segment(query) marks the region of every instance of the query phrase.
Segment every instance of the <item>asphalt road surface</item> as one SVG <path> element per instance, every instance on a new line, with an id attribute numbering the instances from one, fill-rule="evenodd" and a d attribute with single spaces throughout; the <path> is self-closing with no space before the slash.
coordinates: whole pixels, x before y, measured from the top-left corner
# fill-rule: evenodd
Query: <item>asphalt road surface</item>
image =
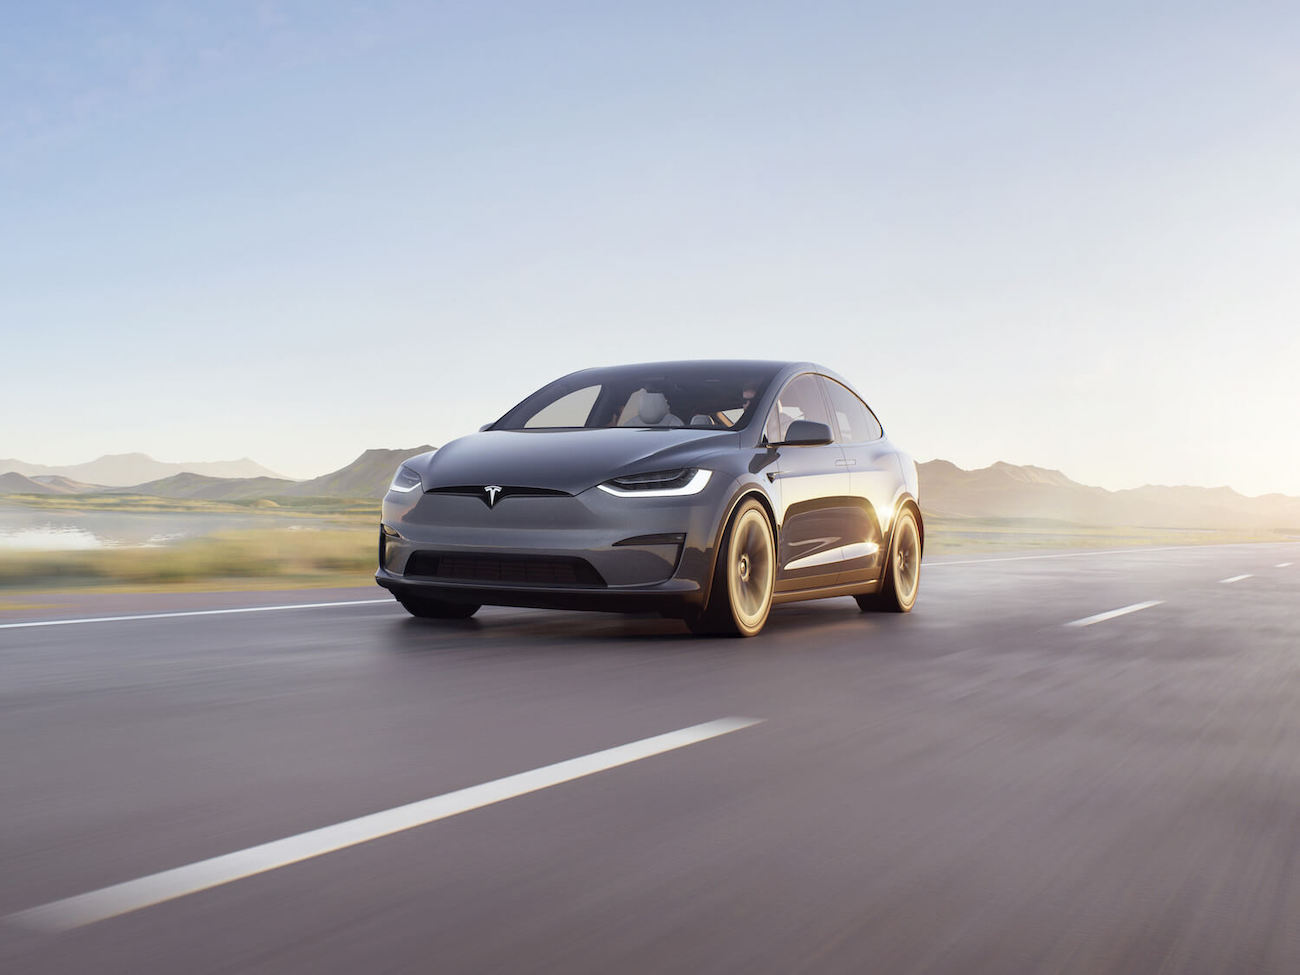
<path id="1" fill-rule="evenodd" d="M 862 615 L 848 598 L 778 608 L 760 638 L 696 640 L 671 620 L 497 609 L 460 624 L 414 621 L 377 590 L 110 598 L 6 612 L 0 620 L 0 972 L 893 972 L 1011 973 L 1300 972 L 1300 543 L 927 562 L 913 615 Z M 335 601 L 335 605 L 214 612 Z"/>

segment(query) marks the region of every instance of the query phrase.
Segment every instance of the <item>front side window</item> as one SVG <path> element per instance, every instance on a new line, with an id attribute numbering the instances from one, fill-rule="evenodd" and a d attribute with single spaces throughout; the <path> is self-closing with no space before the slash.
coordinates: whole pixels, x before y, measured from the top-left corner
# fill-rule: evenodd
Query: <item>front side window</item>
<path id="1" fill-rule="evenodd" d="M 817 377 L 811 374 L 804 374 L 793 379 L 783 388 L 768 418 L 765 434 L 769 443 L 782 443 L 791 424 L 797 420 L 805 420 L 830 425 L 830 420 L 821 391 L 818 387 Z"/>
<path id="2" fill-rule="evenodd" d="M 868 408 L 853 392 L 835 380 L 823 376 L 824 386 L 839 429 L 840 441 L 846 443 L 865 443 L 879 439 L 883 434 L 882 428 Z"/>
<path id="3" fill-rule="evenodd" d="M 525 428 L 585 427 L 600 392 L 600 387 L 596 385 L 589 385 L 563 395 L 528 418 L 524 424 Z"/>

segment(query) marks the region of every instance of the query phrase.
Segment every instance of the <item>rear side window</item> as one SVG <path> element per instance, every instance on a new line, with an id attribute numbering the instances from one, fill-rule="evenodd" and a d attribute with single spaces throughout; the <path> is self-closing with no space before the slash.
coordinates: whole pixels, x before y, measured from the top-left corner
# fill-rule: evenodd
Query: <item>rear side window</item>
<path id="1" fill-rule="evenodd" d="M 822 377 L 833 414 L 838 425 L 841 443 L 864 443 L 880 439 L 884 435 L 881 426 L 869 409 L 853 392 L 838 382 L 826 377 Z"/>

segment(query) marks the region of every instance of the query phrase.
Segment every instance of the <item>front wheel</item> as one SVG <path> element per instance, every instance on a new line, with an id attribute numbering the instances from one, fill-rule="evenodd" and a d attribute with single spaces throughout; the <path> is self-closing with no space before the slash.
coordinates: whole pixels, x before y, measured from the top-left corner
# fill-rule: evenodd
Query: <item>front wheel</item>
<path id="1" fill-rule="evenodd" d="M 399 596 L 398 601 L 413 617 L 432 619 L 466 619 L 474 615 L 481 606 L 477 604 L 449 602 L 435 599 L 407 596 Z"/>
<path id="2" fill-rule="evenodd" d="M 761 631 L 768 617 L 772 602 L 776 566 L 775 543 L 772 527 L 762 504 L 752 498 L 743 502 L 736 511 L 724 536 L 706 608 L 698 616 L 687 620 L 692 631 L 698 634 L 714 633 L 750 637 Z"/>
<path id="3" fill-rule="evenodd" d="M 880 590 L 874 593 L 855 596 L 861 610 L 906 613 L 911 611 L 915 603 L 919 587 L 921 551 L 920 535 L 915 513 L 908 507 L 902 509 L 898 514 Z"/>

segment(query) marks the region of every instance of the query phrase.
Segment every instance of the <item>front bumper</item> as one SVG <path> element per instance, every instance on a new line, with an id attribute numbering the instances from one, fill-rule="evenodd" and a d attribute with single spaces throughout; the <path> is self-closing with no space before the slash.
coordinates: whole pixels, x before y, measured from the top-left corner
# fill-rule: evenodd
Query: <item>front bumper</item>
<path id="1" fill-rule="evenodd" d="M 474 495 L 390 492 L 383 504 L 383 525 L 396 534 L 381 534 L 378 584 L 399 595 L 414 595 L 479 604 L 618 611 L 658 610 L 676 616 L 703 605 L 712 564 L 712 548 L 730 485 L 717 476 L 699 495 L 677 498 L 622 498 L 594 488 L 572 496 L 504 496 L 492 507 Z M 446 564 L 522 560 L 537 562 L 583 560 L 594 570 L 593 580 L 576 585 L 504 577 L 494 580 L 428 574 L 428 565 L 442 556 Z"/>

